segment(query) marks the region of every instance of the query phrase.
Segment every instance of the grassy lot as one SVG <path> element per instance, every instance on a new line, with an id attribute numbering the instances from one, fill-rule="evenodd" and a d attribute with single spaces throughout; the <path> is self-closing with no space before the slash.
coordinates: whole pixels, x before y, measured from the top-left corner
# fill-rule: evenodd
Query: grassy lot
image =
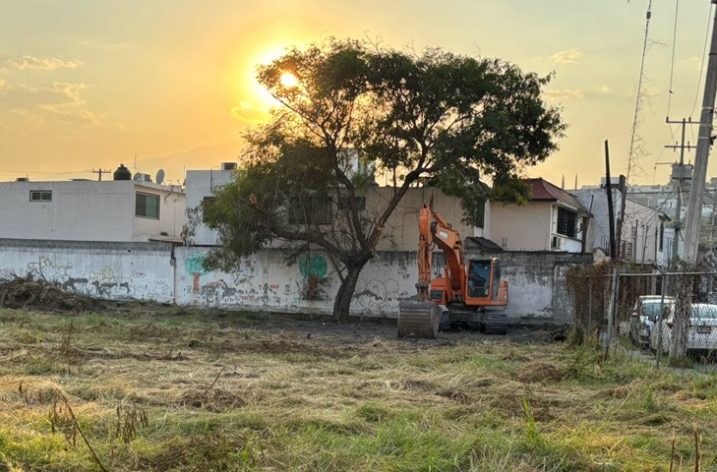
<path id="1" fill-rule="evenodd" d="M 298 321 L 241 313 L 197 313 L 180 309 L 135 306 L 110 308 L 103 314 L 68 315 L 0 309 L 0 471 L 69 470 L 102 470 L 82 438 L 83 433 L 106 470 L 201 471 L 267 470 L 327 471 L 650 471 L 669 470 L 673 437 L 676 470 L 694 471 L 694 426 L 700 431 L 701 471 L 717 471 L 717 377 L 709 374 L 688 375 L 654 371 L 649 365 L 618 355 L 603 363 L 593 348 L 483 337 L 474 333 L 446 335 L 440 341 L 397 341 L 394 326 L 366 323 L 345 327 L 319 321 Z"/>

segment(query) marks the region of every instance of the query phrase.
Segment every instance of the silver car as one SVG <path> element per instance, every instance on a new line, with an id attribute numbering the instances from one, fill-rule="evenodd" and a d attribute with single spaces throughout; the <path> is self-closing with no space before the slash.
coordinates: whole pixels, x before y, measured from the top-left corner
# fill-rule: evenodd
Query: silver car
<path id="1" fill-rule="evenodd" d="M 713 355 L 717 350 L 717 305 L 700 303 L 691 305 L 690 322 L 688 333 L 687 346 L 687 350 L 688 354 L 698 354 Z M 661 327 L 662 333 L 662 352 L 668 352 L 672 337 L 672 330 L 674 319 L 674 314 L 670 314 L 670 316 L 664 319 Z M 658 343 L 657 338 L 658 330 L 654 329 L 652 334 L 651 345 L 653 349 L 657 349 Z"/>
<path id="2" fill-rule="evenodd" d="M 649 347 L 651 342 L 651 333 L 659 318 L 660 306 L 663 298 L 659 295 L 646 295 L 638 298 L 631 312 L 630 321 L 630 336 L 634 343 L 644 348 Z M 665 296 L 664 301 L 665 313 L 662 318 L 666 318 L 671 314 L 675 301 L 674 297 Z"/>

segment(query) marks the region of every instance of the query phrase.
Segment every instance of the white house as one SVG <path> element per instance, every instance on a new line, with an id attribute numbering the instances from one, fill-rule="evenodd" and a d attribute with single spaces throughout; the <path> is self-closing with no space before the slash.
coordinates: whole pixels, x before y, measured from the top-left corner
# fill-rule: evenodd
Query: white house
<path id="1" fill-rule="evenodd" d="M 663 265 L 670 259 L 672 252 L 673 230 L 666 228 L 666 224 L 670 219 L 665 212 L 645 205 L 634 200 L 629 195 L 625 202 L 619 257 L 623 259 L 638 263 Z M 574 192 L 580 202 L 589 209 L 593 216 L 587 234 L 587 249 L 600 248 L 607 254 L 609 250 L 609 223 L 607 193 L 604 187 L 587 187 Z M 611 186 L 614 213 L 614 225 L 616 230 L 622 207 L 622 186 L 627 186 L 624 177 L 615 177 Z"/>
<path id="2" fill-rule="evenodd" d="M 151 182 L 128 180 L 94 181 L 76 180 L 72 181 L 20 181 L 0 183 L 0 238 L 18 239 L 127 242 L 156 240 L 179 241 L 184 223 L 185 196 L 181 187 L 155 184 Z"/>

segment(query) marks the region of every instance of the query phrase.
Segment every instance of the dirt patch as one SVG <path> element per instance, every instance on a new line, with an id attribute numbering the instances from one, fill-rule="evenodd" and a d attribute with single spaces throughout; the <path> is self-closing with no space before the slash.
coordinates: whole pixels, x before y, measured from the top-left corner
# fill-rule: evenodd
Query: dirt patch
<path id="1" fill-rule="evenodd" d="M 561 380 L 566 374 L 559 368 L 552 364 L 540 361 L 536 361 L 527 364 L 517 370 L 517 379 L 523 383 L 546 382 L 553 382 Z"/>
<path id="2" fill-rule="evenodd" d="M 305 354 L 314 356 L 347 357 L 338 349 L 322 347 L 316 344 L 295 341 L 284 339 L 253 339 L 245 340 L 239 339 L 237 340 L 225 340 L 217 345 L 220 351 L 237 352 L 266 353 L 271 354 Z"/>
<path id="3" fill-rule="evenodd" d="M 66 292 L 51 284 L 18 278 L 13 280 L 0 283 L 0 308 L 10 308 L 21 309 L 32 308 L 40 310 L 65 312 L 70 311 L 77 312 L 103 308 L 102 303 L 87 296 Z"/>

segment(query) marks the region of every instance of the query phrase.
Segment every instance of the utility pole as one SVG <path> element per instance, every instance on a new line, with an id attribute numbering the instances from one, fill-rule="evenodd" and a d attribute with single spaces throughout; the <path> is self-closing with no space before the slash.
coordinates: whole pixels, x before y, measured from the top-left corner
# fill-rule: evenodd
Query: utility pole
<path id="1" fill-rule="evenodd" d="M 681 124 L 681 141 L 679 145 L 666 145 L 665 148 L 672 149 L 680 149 L 679 172 L 677 178 L 677 205 L 675 218 L 674 235 L 672 251 L 672 260 L 679 259 L 679 252 L 678 252 L 681 227 L 681 214 L 682 198 L 683 182 L 685 179 L 683 171 L 684 167 L 684 157 L 685 149 L 693 149 L 696 147 L 689 144 L 685 144 L 685 138 L 686 126 L 688 123 L 692 124 L 691 118 L 689 120 L 684 119 L 677 121 L 670 120 L 668 116 L 665 123 L 672 124 Z"/>
<path id="2" fill-rule="evenodd" d="M 618 257 L 616 244 L 615 231 L 614 211 L 612 195 L 612 185 L 610 171 L 609 148 L 608 140 L 605 140 L 604 144 L 606 173 L 606 187 L 608 208 L 610 248 L 610 257 L 614 260 Z"/>
<path id="3" fill-rule="evenodd" d="M 715 96 L 717 89 L 717 7 L 714 16 L 711 42 L 704 91 L 694 170 L 686 218 L 685 231 L 685 260 L 690 264 L 696 264 L 700 235 L 701 211 L 710 149 L 712 142 L 712 137 Z M 717 0 L 711 0 L 712 4 L 717 5 Z"/>
<path id="4" fill-rule="evenodd" d="M 102 175 L 105 174 L 109 174 L 113 171 L 100 168 L 101 169 L 95 170 L 93 168 L 92 173 L 98 174 L 98 181 L 102 181 Z"/>

